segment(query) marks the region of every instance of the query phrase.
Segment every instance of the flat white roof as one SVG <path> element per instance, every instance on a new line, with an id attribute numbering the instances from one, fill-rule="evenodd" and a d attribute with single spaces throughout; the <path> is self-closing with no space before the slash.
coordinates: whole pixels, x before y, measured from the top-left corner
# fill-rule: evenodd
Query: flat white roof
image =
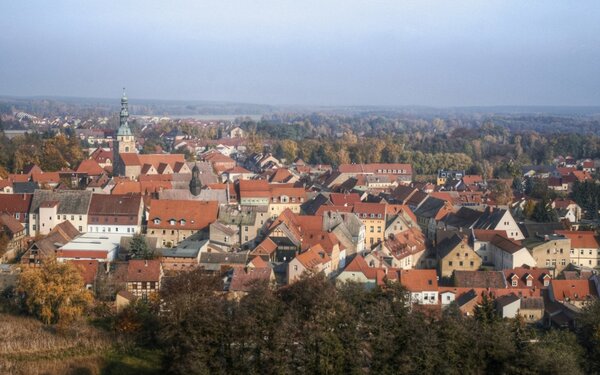
<path id="1" fill-rule="evenodd" d="M 119 246 L 121 237 L 131 237 L 131 235 L 119 234 L 91 233 L 85 233 L 66 244 L 59 249 L 64 250 L 78 250 L 83 251 L 87 250 L 92 251 L 111 251 Z"/>

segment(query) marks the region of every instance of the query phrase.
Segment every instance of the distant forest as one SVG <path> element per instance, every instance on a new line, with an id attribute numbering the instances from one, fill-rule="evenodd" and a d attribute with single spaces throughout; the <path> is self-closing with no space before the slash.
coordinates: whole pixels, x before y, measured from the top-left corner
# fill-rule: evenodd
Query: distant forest
<path id="1" fill-rule="evenodd" d="M 489 178 L 512 178 L 521 174 L 520 166 L 547 164 L 559 155 L 580 158 L 600 158 L 600 119 L 593 117 L 565 117 L 522 115 L 480 117 L 471 115 L 444 119 L 440 118 L 427 119 L 411 116 L 399 117 L 383 116 L 374 114 L 347 116 L 328 114 L 278 114 L 265 117 L 261 122 L 247 121 L 241 125 L 249 134 L 250 144 L 261 145 L 270 140 L 272 150 L 276 156 L 292 160 L 298 157 L 312 164 L 328 164 L 384 162 L 404 162 L 413 164 L 416 174 L 435 174 L 439 168 L 454 169 L 464 169 L 475 174 L 482 174 Z"/>

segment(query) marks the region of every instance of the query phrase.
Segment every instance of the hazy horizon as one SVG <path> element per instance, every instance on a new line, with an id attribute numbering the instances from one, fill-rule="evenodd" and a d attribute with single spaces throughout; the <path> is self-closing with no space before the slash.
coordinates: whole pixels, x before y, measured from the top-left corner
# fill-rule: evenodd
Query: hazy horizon
<path id="1" fill-rule="evenodd" d="M 213 2 L 175 1 L 170 3 L 137 0 L 128 2 L 108 1 L 81 4 L 75 1 L 1 3 L 0 10 L 4 16 L 0 38 L 0 95 L 25 97 L 40 96 L 107 99 L 119 97 L 124 85 L 130 97 L 145 100 L 234 102 L 268 105 L 325 106 L 418 106 L 442 108 L 453 107 L 530 106 L 599 106 L 600 100 L 600 3 L 592 1 L 569 2 L 467 1 L 446 2 L 440 1 L 314 1 L 294 2 L 267 0 L 254 2 L 230 1 Z"/>

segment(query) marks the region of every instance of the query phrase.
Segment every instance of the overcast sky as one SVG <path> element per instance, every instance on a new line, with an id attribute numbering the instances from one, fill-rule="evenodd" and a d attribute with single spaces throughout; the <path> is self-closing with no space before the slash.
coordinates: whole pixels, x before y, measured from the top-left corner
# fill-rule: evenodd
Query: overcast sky
<path id="1" fill-rule="evenodd" d="M 130 98 L 218 100 L 270 104 L 351 105 L 421 105 L 444 106 L 479 105 L 600 105 L 600 1 L 514 1 L 500 0 L 456 1 L 292 0 L 86 1 L 7 1 L 0 1 L 0 95 L 38 95 L 101 97 L 120 97 L 121 87 L 126 86 Z"/>

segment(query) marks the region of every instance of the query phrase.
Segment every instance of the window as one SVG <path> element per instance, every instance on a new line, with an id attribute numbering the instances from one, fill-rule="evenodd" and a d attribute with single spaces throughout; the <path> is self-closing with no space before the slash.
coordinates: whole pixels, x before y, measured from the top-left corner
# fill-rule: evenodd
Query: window
<path id="1" fill-rule="evenodd" d="M 530 287 L 532 286 L 532 281 L 531 279 L 527 279 L 526 284 L 529 288 Z"/>
<path id="2" fill-rule="evenodd" d="M 459 261 L 459 266 L 463 266 L 463 261 Z"/>
<path id="3" fill-rule="evenodd" d="M 20 219 L 20 213 L 15 213 L 15 217 L 16 219 Z"/>
<path id="4" fill-rule="evenodd" d="M 71 220 L 74 221 L 75 219 L 74 220 L 74 215 L 71 215 Z"/>
<path id="5" fill-rule="evenodd" d="M 470 261 L 470 266 L 473 267 L 474 266 L 474 262 L 472 261 Z"/>
<path id="6" fill-rule="evenodd" d="M 82 226 L 79 226 L 78 229 L 81 233 L 82 231 Z"/>
<path id="7" fill-rule="evenodd" d="M 452 261 L 448 261 L 448 266 L 452 266 L 453 264 L 453 262 Z"/>
<path id="8" fill-rule="evenodd" d="M 298 271 L 298 266 L 296 265 L 294 265 L 294 271 Z"/>
<path id="9" fill-rule="evenodd" d="M 564 266 L 566 265 L 566 259 L 562 258 L 564 259 L 561 259 L 561 265 Z"/>
<path id="10" fill-rule="evenodd" d="M 515 278 L 513 278 L 511 284 L 514 288 L 515 287 L 518 285 L 518 280 Z"/>

